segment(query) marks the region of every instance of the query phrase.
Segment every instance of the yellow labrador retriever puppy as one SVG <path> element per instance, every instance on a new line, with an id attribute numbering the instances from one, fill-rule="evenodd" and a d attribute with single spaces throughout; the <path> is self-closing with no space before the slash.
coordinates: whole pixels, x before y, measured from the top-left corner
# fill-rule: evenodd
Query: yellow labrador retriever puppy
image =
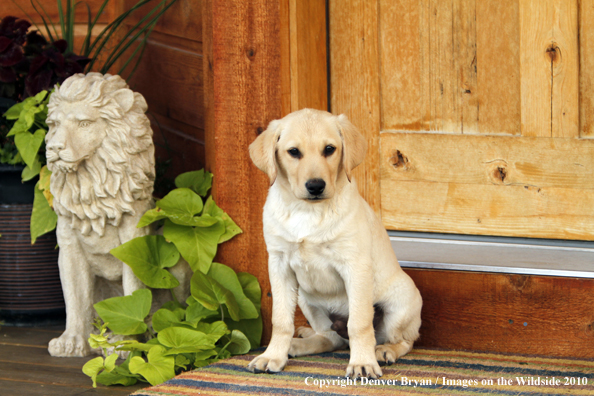
<path id="1" fill-rule="evenodd" d="M 266 351 L 251 362 L 247 368 L 255 372 L 279 372 L 285 367 L 288 357 L 327 352 L 350 345 L 351 355 L 346 375 L 351 377 L 366 376 L 377 378 L 383 374 L 378 363 L 390 364 L 410 351 L 419 334 L 422 299 L 411 278 L 400 268 L 386 232 L 376 215 L 359 193 L 350 172 L 364 160 L 367 144 L 364 138 L 344 115 L 335 116 L 323 111 L 305 109 L 271 122 L 268 128 L 250 146 L 250 156 L 257 167 L 268 174 L 271 183 L 263 215 L 265 239 L 269 256 L 269 273 L 273 296 L 272 337 Z M 297 330 L 298 338 L 294 338 L 294 314 L 297 301 L 311 327 Z"/>

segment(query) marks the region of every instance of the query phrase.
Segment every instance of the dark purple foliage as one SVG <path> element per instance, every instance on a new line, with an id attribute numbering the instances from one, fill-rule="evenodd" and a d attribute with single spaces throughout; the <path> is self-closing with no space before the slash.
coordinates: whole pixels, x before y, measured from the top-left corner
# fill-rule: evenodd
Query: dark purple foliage
<path id="1" fill-rule="evenodd" d="M 74 74 L 83 72 L 90 59 L 67 52 L 68 43 L 62 39 L 49 43 L 37 30 L 27 33 L 31 25 L 28 21 L 7 15 L 0 21 L 0 97 L 5 97 L 20 101 L 41 91 L 51 89 L 55 84 L 62 83 L 65 79 Z"/>

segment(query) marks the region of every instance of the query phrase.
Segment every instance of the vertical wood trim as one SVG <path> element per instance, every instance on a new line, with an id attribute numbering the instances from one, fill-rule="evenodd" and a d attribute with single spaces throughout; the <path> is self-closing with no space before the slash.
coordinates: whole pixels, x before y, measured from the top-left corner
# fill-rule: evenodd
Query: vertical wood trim
<path id="1" fill-rule="evenodd" d="M 305 108 L 312 108 L 322 110 L 328 110 L 327 96 L 327 62 L 326 39 L 326 5 L 324 0 L 289 0 L 290 30 L 290 67 L 291 89 L 291 111 L 296 111 Z"/>
<path id="2" fill-rule="evenodd" d="M 538 137 L 577 137 L 579 133 L 579 96 L 578 75 L 579 71 L 577 37 L 577 1 L 555 0 L 544 0 L 538 1 L 520 0 L 521 85 L 522 115 L 522 135 Z"/>
<path id="3" fill-rule="evenodd" d="M 292 90 L 291 68 L 292 70 L 291 59 L 290 24 L 291 19 L 290 12 L 290 0 L 280 0 L 280 13 L 281 21 L 280 25 L 281 53 L 281 94 L 282 100 L 281 104 L 282 110 L 282 116 L 288 115 L 291 111 L 291 105 L 292 100 L 291 96 Z"/>
<path id="4" fill-rule="evenodd" d="M 378 5 L 377 1 L 357 0 L 346 2 L 338 0 L 330 0 L 331 93 L 332 109 L 335 114 L 344 113 L 368 140 L 368 149 L 365 161 L 355 169 L 353 173 L 361 193 L 377 214 L 381 216 L 379 169 L 380 96 L 378 38 Z"/>
<path id="5" fill-rule="evenodd" d="M 243 233 L 220 246 L 216 259 L 240 271 L 250 272 L 258 278 L 263 291 L 262 314 L 264 321 L 263 343 L 269 339 L 271 326 L 270 317 L 272 302 L 269 296 L 270 288 L 267 267 L 267 255 L 262 230 L 262 210 L 268 188 L 268 178 L 254 166 L 249 158 L 248 147 L 258 134 L 265 129 L 270 121 L 281 117 L 281 69 L 280 6 L 277 0 L 263 0 L 258 2 L 204 0 L 204 42 L 211 42 L 205 46 L 205 70 L 212 80 L 206 84 L 206 90 L 213 90 L 204 96 L 213 102 L 205 104 L 209 114 L 206 132 L 207 168 L 214 173 L 213 195 L 218 205 L 228 213 L 242 229 Z"/>
<path id="6" fill-rule="evenodd" d="M 579 40 L 580 66 L 580 95 L 579 99 L 580 111 L 580 136 L 584 138 L 594 138 L 594 40 L 594 27 L 591 25 L 594 20 L 594 0 L 579 0 Z"/>

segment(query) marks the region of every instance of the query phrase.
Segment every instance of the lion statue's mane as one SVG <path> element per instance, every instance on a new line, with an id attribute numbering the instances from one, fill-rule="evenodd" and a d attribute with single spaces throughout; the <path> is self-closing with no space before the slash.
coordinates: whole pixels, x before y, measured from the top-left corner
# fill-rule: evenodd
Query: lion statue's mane
<path id="1" fill-rule="evenodd" d="M 154 168 L 154 147 L 152 141 L 152 130 L 146 114 L 147 105 L 142 95 L 134 92 L 134 104 L 126 113 L 110 94 L 122 89 L 130 89 L 120 76 L 96 73 L 74 75 L 66 80 L 51 96 L 48 106 L 48 116 L 66 102 L 83 102 L 100 110 L 101 117 L 108 124 L 107 136 L 99 148 L 87 158 L 80 162 L 74 172 L 65 172 L 48 161 L 48 168 L 53 172 L 51 178 L 51 191 L 54 196 L 54 207 L 59 216 L 71 217 L 71 226 L 87 236 L 92 230 L 103 237 L 105 224 L 118 226 L 124 213 L 134 214 L 133 204 L 136 200 L 151 199 L 155 177 Z"/>

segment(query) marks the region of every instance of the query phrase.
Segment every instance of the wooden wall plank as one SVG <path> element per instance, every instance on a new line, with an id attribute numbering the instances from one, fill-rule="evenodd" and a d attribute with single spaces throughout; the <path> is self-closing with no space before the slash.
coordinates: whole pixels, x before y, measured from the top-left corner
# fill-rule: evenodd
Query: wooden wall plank
<path id="1" fill-rule="evenodd" d="M 136 89 L 144 95 L 149 105 L 149 109 L 174 120 L 182 122 L 200 129 L 204 129 L 204 114 L 202 66 L 202 55 L 168 46 L 161 45 L 158 41 L 149 40 L 144 53 L 144 57 L 130 83 L 132 88 Z"/>
<path id="2" fill-rule="evenodd" d="M 594 141 L 585 141 L 574 139 L 552 138 L 536 138 L 492 136 L 450 136 L 438 134 L 416 134 L 383 132 L 381 136 L 381 171 L 382 183 L 387 179 L 392 179 L 394 183 L 401 181 L 411 181 L 507 186 L 512 185 L 540 188 L 553 188 L 594 189 Z"/>
<path id="3" fill-rule="evenodd" d="M 162 16 L 155 27 L 155 31 L 184 39 L 200 42 L 202 41 L 202 2 L 194 0 L 177 0 L 175 4 L 168 9 Z M 136 12 L 128 19 L 128 25 L 133 25 L 139 21 L 147 12 Z M 121 0 L 125 5 L 126 9 L 133 7 L 139 0 Z M 156 6 L 157 2 L 152 2 L 144 6 L 148 9 Z"/>
<path id="4" fill-rule="evenodd" d="M 591 22 L 594 21 L 594 0 L 579 0 L 579 43 L 580 65 L 579 74 L 580 88 L 579 98 L 580 120 L 580 136 L 584 138 L 594 138 L 594 55 L 594 27 Z"/>
<path id="5" fill-rule="evenodd" d="M 478 102 L 478 117 L 479 123 L 478 132 L 482 134 L 508 134 L 519 135 L 521 131 L 520 33 L 519 12 L 519 0 L 501 0 L 497 1 L 476 1 L 476 50 L 477 86 L 476 98 Z"/>
<path id="6" fill-rule="evenodd" d="M 378 37 L 378 3 L 361 0 L 355 0 L 347 2 L 330 0 L 330 9 L 331 87 L 331 111 L 336 114 L 344 113 L 368 140 L 368 149 L 365 161 L 354 170 L 353 175 L 358 182 L 359 191 L 379 216 L 381 210 L 378 155 L 379 150 L 380 110 L 380 99 Z"/>
<path id="7" fill-rule="evenodd" d="M 315 0 L 289 0 L 290 14 L 290 54 L 291 98 L 291 111 L 296 111 L 305 108 L 312 108 L 326 111 L 328 107 L 326 54 L 326 6 L 325 1 Z"/>
<path id="8" fill-rule="evenodd" d="M 578 84 L 579 60 L 577 41 L 578 26 L 577 21 L 577 2 L 558 0 L 535 1 L 521 0 L 520 4 L 521 48 L 522 136 L 559 137 L 577 137 L 579 133 L 579 88 Z"/>
<path id="9" fill-rule="evenodd" d="M 9 15 L 29 20 L 39 24 L 40 29 L 44 29 L 42 18 L 36 10 L 31 1 L 13 0 L 2 0 L 2 14 L 0 18 Z M 47 17 L 43 10 L 48 14 L 50 20 L 59 25 L 59 20 L 58 5 L 56 0 L 40 0 L 43 9 L 37 6 L 38 10 L 42 13 L 45 19 L 49 22 Z M 100 23 L 108 23 L 112 21 L 116 15 L 115 10 L 115 3 L 112 1 L 107 5 L 99 19 Z M 79 23 L 86 23 L 87 19 L 87 7 L 83 4 L 79 4 L 75 9 L 75 21 Z M 91 11 L 91 15 L 95 17 L 104 0 L 88 0 L 84 2 L 89 5 Z M 66 0 L 61 0 L 63 5 L 63 9 L 66 10 Z"/>
<path id="10" fill-rule="evenodd" d="M 156 151 L 155 155 L 157 159 L 157 166 L 168 165 L 164 177 L 169 180 L 161 180 L 164 184 L 155 186 L 156 194 L 162 194 L 170 191 L 161 189 L 166 188 L 173 188 L 171 183 L 177 175 L 187 171 L 203 169 L 205 165 L 205 151 L 204 130 L 172 119 L 151 110 L 149 116 L 154 134 L 153 139 Z"/>
<path id="11" fill-rule="evenodd" d="M 280 6 L 278 1 L 268 0 L 254 2 L 205 0 L 203 12 L 203 37 L 206 54 L 205 72 L 208 76 L 206 100 L 212 100 L 208 107 L 206 130 L 207 168 L 214 173 L 213 195 L 218 205 L 229 214 L 243 230 L 243 234 L 220 246 L 216 259 L 240 271 L 250 272 L 257 277 L 263 290 L 262 315 L 265 323 L 263 341 L 267 342 L 270 336 L 270 316 L 272 304 L 268 276 L 266 250 L 262 232 L 262 210 L 268 187 L 268 178 L 253 165 L 249 157 L 248 146 L 267 126 L 270 121 L 281 117 Z"/>
<path id="12" fill-rule="evenodd" d="M 505 353 L 528 354 L 557 357 L 594 358 L 594 349 L 583 347 L 594 343 L 594 279 L 584 279 L 446 271 L 406 269 L 421 292 L 424 302 L 422 313 L 421 337 L 414 345 L 419 346 Z"/>

